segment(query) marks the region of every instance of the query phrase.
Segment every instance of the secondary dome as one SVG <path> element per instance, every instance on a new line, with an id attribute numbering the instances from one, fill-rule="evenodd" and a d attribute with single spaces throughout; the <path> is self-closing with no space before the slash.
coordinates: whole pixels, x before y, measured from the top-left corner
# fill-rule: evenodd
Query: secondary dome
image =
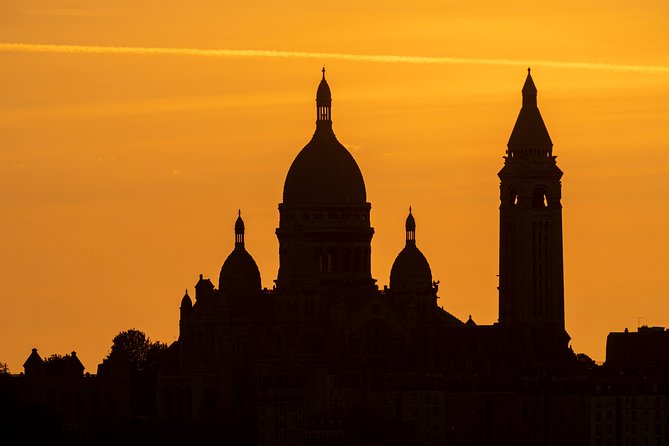
<path id="1" fill-rule="evenodd" d="M 356 162 L 350 153 L 337 139 L 332 129 L 331 114 L 331 99 L 330 90 L 323 72 L 323 77 L 319 85 L 317 93 L 317 115 L 316 130 L 310 142 L 302 149 L 293 162 L 289 170 L 285 181 L 283 193 L 283 204 L 357 204 L 366 203 L 366 190 L 362 174 Z"/>
<path id="2" fill-rule="evenodd" d="M 402 251 L 399 253 L 392 266 L 390 276 L 390 289 L 396 291 L 419 290 L 426 290 L 432 287 L 432 280 L 431 269 L 427 260 L 420 250 L 417 247 L 415 241 L 415 220 L 410 210 L 406 222 L 406 244 Z"/>
<path id="3" fill-rule="evenodd" d="M 219 278 L 219 290 L 225 293 L 232 294 L 252 293 L 261 290 L 261 278 L 259 270 L 256 263 L 253 258 L 246 250 L 244 246 L 244 225 L 240 212 L 235 225 L 235 247 L 222 266 Z"/>
<path id="4" fill-rule="evenodd" d="M 193 307 L 192 301 L 189 295 L 187 289 L 182 299 L 180 307 L 182 309 L 189 309 Z"/>

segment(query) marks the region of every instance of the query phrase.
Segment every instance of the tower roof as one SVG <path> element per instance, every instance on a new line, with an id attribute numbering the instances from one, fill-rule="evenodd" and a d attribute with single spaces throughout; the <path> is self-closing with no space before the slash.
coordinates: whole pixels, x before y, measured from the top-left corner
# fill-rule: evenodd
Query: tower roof
<path id="1" fill-rule="evenodd" d="M 323 74 L 317 93 L 317 121 L 316 130 L 310 141 L 297 155 L 288 172 L 284 185 L 283 200 L 284 204 L 321 204 L 325 205 L 340 204 L 366 204 L 366 190 L 362 174 L 356 162 L 350 153 L 337 139 L 332 129 L 330 117 L 330 90 Z"/>
<path id="2" fill-rule="evenodd" d="M 522 106 L 508 142 L 509 156 L 514 157 L 519 155 L 524 156 L 532 155 L 545 156 L 552 154 L 552 142 L 537 105 L 537 90 L 529 69 L 522 91 Z"/>
<path id="3" fill-rule="evenodd" d="M 39 354 L 38 355 L 37 348 L 33 348 L 30 355 L 24 363 L 23 366 L 26 369 L 37 366 L 37 367 L 41 366 L 45 363 Z"/>

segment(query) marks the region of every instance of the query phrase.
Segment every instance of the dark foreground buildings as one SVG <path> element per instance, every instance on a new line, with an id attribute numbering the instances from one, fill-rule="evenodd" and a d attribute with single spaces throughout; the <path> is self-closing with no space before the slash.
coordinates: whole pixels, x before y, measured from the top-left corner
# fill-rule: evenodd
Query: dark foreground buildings
<path id="1" fill-rule="evenodd" d="M 509 141 L 500 179 L 499 321 L 492 325 L 478 325 L 470 318 L 464 323 L 437 305 L 438 283 L 433 281 L 429 264 L 417 245 L 417 223 L 410 209 L 406 222 L 406 244 L 392 266 L 389 286 L 380 289 L 370 272 L 371 242 L 374 232 L 362 173 L 350 153 L 338 141 L 332 129 L 330 91 L 324 73 L 316 94 L 316 132 L 292 163 L 285 181 L 278 229 L 280 266 L 273 290 L 262 289 L 259 268 L 245 248 L 245 226 L 240 214 L 234 226 L 234 247 L 221 269 L 217 285 L 201 275 L 192 298 L 187 292 L 180 303 L 179 340 L 169 347 L 153 375 L 141 377 L 124 363 L 110 359 L 101 364 L 97 376 L 85 376 L 74 352 L 66 371 L 48 374 L 35 350 L 26 363 L 24 376 L 4 381 L 3 388 L 23 427 L 34 412 L 54 431 L 68 439 L 180 440 L 229 444 L 294 445 L 656 445 L 669 443 L 668 332 L 657 328 L 611 334 L 604 367 L 572 352 L 565 329 L 562 240 L 561 172 L 552 151 L 552 142 L 537 106 L 537 91 L 529 71 L 522 92 L 522 107 Z"/>

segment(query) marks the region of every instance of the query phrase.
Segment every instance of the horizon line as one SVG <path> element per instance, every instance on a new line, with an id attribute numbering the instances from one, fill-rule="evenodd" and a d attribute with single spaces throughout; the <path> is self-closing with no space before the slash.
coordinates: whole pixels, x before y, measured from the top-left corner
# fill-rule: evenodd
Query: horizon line
<path id="1" fill-rule="evenodd" d="M 32 53 L 83 54 L 118 55 L 148 55 L 229 58 L 292 59 L 329 59 L 364 62 L 381 63 L 432 64 L 485 65 L 560 68 L 631 72 L 662 73 L 669 73 L 669 66 L 655 65 L 639 65 L 586 62 L 493 58 L 477 58 L 455 57 L 357 54 L 329 52 L 319 52 L 237 49 L 214 49 L 159 47 L 140 47 L 60 44 L 45 44 L 0 42 L 0 52 Z"/>

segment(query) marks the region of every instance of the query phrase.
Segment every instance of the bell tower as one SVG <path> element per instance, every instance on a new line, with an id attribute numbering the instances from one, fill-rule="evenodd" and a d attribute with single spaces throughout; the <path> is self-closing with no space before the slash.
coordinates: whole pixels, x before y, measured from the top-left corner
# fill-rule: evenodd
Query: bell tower
<path id="1" fill-rule="evenodd" d="M 510 137 L 503 167 L 498 174 L 500 181 L 499 315 L 500 324 L 508 326 L 525 326 L 535 329 L 539 329 L 563 347 L 567 346 L 569 338 L 565 330 L 564 305 L 561 185 L 562 172 L 558 167 L 552 149 L 553 145 L 537 105 L 537 90 L 529 69 L 522 91 L 522 107 Z"/>

